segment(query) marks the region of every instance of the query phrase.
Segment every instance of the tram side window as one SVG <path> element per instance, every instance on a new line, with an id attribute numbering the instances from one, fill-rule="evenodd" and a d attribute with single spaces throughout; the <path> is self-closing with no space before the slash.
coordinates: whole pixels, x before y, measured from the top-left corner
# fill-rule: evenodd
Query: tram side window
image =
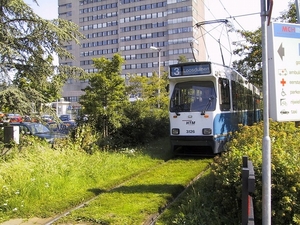
<path id="1" fill-rule="evenodd" d="M 254 107 L 255 109 L 259 109 L 262 108 L 261 101 L 261 99 L 259 95 L 255 94 L 254 97 L 255 98 Z"/>
<path id="2" fill-rule="evenodd" d="M 231 82 L 232 88 L 232 96 L 233 110 L 237 110 L 238 108 L 238 98 L 237 85 L 235 81 L 233 81 Z"/>
<path id="3" fill-rule="evenodd" d="M 248 101 L 247 107 L 248 105 L 247 109 L 249 110 L 253 110 L 254 108 L 254 99 L 252 93 L 251 89 L 250 91 L 249 89 L 247 92 L 247 103 Z"/>
<path id="4" fill-rule="evenodd" d="M 237 110 L 240 110 L 245 109 L 245 96 L 244 91 L 245 93 L 245 88 L 240 83 L 236 83 L 237 85 Z"/>
<path id="5" fill-rule="evenodd" d="M 230 109 L 230 92 L 229 83 L 228 79 L 219 79 L 219 83 L 220 97 L 219 96 L 220 102 L 220 107 L 221 111 L 229 111 Z"/>

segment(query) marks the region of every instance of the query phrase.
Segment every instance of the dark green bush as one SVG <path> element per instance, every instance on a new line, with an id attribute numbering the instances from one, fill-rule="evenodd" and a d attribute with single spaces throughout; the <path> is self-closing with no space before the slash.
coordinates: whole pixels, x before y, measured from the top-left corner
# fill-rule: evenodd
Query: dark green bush
<path id="1" fill-rule="evenodd" d="M 241 217 L 242 213 L 241 209 L 242 183 L 241 185 L 242 161 L 243 156 L 247 156 L 253 163 L 255 171 L 256 190 L 254 195 L 255 219 L 255 224 L 262 224 L 262 150 L 263 128 L 263 122 L 256 125 L 241 127 L 240 131 L 234 134 L 230 142 L 226 145 L 227 151 L 220 156 L 215 157 L 212 167 L 212 172 L 209 177 L 205 182 L 205 188 L 198 189 L 192 199 L 202 206 L 201 209 L 195 209 L 194 213 L 198 220 L 193 224 L 219 224 L 226 225 L 241 224 Z M 291 122 L 278 122 L 270 121 L 270 133 L 272 157 L 271 161 L 272 183 L 271 191 L 272 219 L 272 224 L 300 224 L 300 146 L 300 129 L 295 127 L 295 123 Z M 192 218 L 191 213 L 183 213 L 187 217 L 181 216 L 181 221 L 185 218 L 185 224 L 192 224 L 188 218 Z M 182 211 L 187 212 L 186 208 L 187 206 L 183 206 Z M 189 205 L 196 203 L 189 202 Z"/>
<path id="2" fill-rule="evenodd" d="M 124 110 L 124 115 L 125 119 L 121 122 L 121 126 L 112 134 L 112 140 L 115 148 L 119 148 L 131 146 L 135 146 L 147 143 L 158 138 L 165 137 L 168 135 L 169 127 L 169 120 L 167 114 L 160 114 L 161 110 L 157 109 L 151 110 L 141 101 L 133 104 L 128 105 Z"/>

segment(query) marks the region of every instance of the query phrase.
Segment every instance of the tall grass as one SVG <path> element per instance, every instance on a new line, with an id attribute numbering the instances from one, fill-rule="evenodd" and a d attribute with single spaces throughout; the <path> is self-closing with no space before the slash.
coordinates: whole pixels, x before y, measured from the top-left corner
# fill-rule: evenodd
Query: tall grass
<path id="1" fill-rule="evenodd" d="M 54 149 L 47 145 L 49 144 L 28 137 L 27 144 L 15 147 L 12 152 L 0 161 L 0 222 L 17 217 L 28 218 L 32 216 L 39 217 L 49 217 L 61 212 L 70 207 L 77 205 L 85 200 L 93 197 L 101 192 L 109 189 L 115 185 L 120 183 L 132 176 L 152 166 L 163 162 L 165 158 L 157 158 L 155 152 L 151 152 L 149 155 L 144 151 L 138 151 L 135 149 L 128 149 L 118 152 L 109 152 L 97 151 L 93 154 L 88 154 L 71 144 L 59 145 L 64 148 Z"/>

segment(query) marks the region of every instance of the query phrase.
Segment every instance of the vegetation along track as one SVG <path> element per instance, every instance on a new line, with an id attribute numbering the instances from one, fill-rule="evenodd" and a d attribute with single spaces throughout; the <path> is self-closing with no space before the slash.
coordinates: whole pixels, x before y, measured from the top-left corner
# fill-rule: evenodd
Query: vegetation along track
<path id="1" fill-rule="evenodd" d="M 207 168 L 212 159 L 186 158 L 174 158 L 140 173 L 120 184 L 108 190 L 103 191 L 99 190 L 99 194 L 95 197 L 53 218 L 45 224 L 47 225 L 58 224 L 112 224 L 116 225 L 133 224 L 142 224 L 147 225 L 154 224 L 157 219 L 172 202 L 180 195 L 184 193 L 185 189 L 201 176 L 201 175 Z"/>

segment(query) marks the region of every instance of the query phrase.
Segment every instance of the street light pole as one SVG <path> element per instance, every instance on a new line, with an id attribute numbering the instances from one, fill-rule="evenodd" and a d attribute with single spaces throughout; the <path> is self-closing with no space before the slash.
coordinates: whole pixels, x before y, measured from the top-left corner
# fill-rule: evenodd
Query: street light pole
<path id="1" fill-rule="evenodd" d="M 158 73 L 159 83 L 158 94 L 158 98 L 160 98 L 160 86 L 161 72 L 160 66 L 161 64 L 161 48 L 158 48 L 154 46 L 152 46 L 149 48 L 158 52 Z M 158 108 L 160 108 L 160 99 L 158 101 Z"/>

